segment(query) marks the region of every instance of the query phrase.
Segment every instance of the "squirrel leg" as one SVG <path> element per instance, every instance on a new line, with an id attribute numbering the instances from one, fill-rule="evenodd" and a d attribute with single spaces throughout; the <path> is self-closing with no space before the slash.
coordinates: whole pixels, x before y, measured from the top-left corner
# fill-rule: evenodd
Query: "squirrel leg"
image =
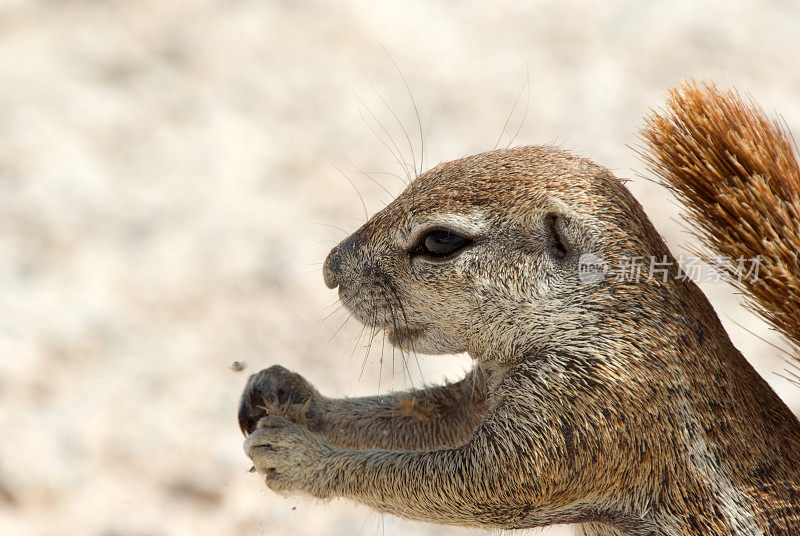
<path id="1" fill-rule="evenodd" d="M 466 443 L 457 447 L 422 451 L 357 450 L 333 447 L 324 437 L 282 417 L 267 417 L 245 442 L 245 451 L 269 487 L 277 492 L 290 493 L 301 492 L 319 498 L 347 497 L 382 511 L 417 520 L 469 526 L 531 526 L 531 517 L 544 512 L 552 520 L 555 453 L 543 448 L 541 452 L 530 452 L 535 444 L 516 445 L 511 437 L 531 437 L 532 433 L 513 433 L 516 426 L 512 414 L 503 409 L 501 414 L 491 413 Z"/>
<path id="2" fill-rule="evenodd" d="M 331 399 L 323 396 L 299 375 L 279 366 L 273 366 L 251 377 L 242 396 L 239 414 L 240 425 L 246 434 L 252 433 L 260 419 L 269 415 L 282 415 L 290 420 L 324 436 L 331 445 L 343 448 L 380 448 L 398 450 L 415 450 L 458 445 L 466 441 L 485 415 L 488 392 L 488 372 L 477 366 L 463 379 L 457 382 L 431 388 L 370 397 Z"/>

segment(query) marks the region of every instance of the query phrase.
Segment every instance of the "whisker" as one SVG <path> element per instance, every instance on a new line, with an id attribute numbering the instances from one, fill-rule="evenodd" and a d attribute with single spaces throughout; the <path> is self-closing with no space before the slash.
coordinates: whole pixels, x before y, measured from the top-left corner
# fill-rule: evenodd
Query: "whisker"
<path id="1" fill-rule="evenodd" d="M 342 302 L 337 295 L 336 297 L 332 297 L 328 299 L 328 303 L 323 306 L 323 309 L 328 309 L 342 304 Z"/>
<path id="2" fill-rule="evenodd" d="M 518 127 L 508 144 L 507 143 L 506 148 L 508 148 L 512 145 L 517 137 L 521 131 L 526 121 L 528 114 L 530 102 L 530 73 L 526 64 L 526 81 L 523 85 L 523 88 L 527 87 L 526 103 L 522 118 Z"/>
<path id="3" fill-rule="evenodd" d="M 402 345 L 398 345 L 398 349 L 401 357 L 402 374 L 404 383 L 407 377 L 409 383 L 412 388 L 414 388 L 414 384 L 413 379 L 410 374 L 410 371 L 408 367 L 407 357 Z M 393 318 L 394 326 L 398 326 L 398 320 L 396 316 L 394 311 L 394 307 L 391 308 Z M 396 332 L 398 328 L 396 327 Z"/>
<path id="4" fill-rule="evenodd" d="M 797 372 L 794 372 L 788 369 L 784 369 L 786 373 L 790 375 L 793 378 L 788 378 L 784 377 L 784 379 L 786 379 L 794 383 L 796 383 L 800 382 L 800 374 L 799 376 Z M 780 375 L 780 372 L 776 374 Z"/>
<path id="5" fill-rule="evenodd" d="M 382 393 L 381 392 L 381 384 L 382 378 L 383 364 L 384 360 L 383 357 L 383 353 L 380 357 L 379 362 L 378 386 L 378 394 Z M 375 318 L 377 318 L 377 308 L 375 311 Z"/>
<path id="6" fill-rule="evenodd" d="M 343 154 L 350 164 L 357 169 L 359 173 L 360 173 L 368 178 L 387 193 L 392 199 L 396 196 L 390 192 L 387 188 L 368 173 L 360 170 L 359 165 L 358 167 L 346 153 Z"/>
<path id="7" fill-rule="evenodd" d="M 372 346 L 376 337 L 382 330 L 378 328 L 373 327 L 370 337 L 364 362 L 366 365 L 366 361 L 370 354 L 372 350 Z M 363 373 L 363 368 L 362 371 Z"/>
<path id="8" fill-rule="evenodd" d="M 470 400 L 473 401 L 475 400 L 475 395 L 477 387 L 477 383 L 480 379 L 478 376 L 483 374 L 483 368 L 475 366 L 473 370 L 471 389 Z"/>
<path id="9" fill-rule="evenodd" d="M 410 333 L 410 328 L 407 315 L 403 304 L 399 297 L 397 291 L 393 287 L 389 287 L 394 296 L 395 301 L 399 307 L 405 324 L 406 331 Z M 414 341 L 410 339 L 411 349 L 415 359 L 420 376 L 421 382 L 425 383 L 424 377 L 415 348 Z M 409 378 L 411 377 L 409 371 Z M 412 385 L 413 387 L 413 380 Z"/>
<path id="10" fill-rule="evenodd" d="M 356 185 L 344 171 L 334 164 L 332 164 L 335 169 L 348 181 L 355 191 L 361 203 L 364 213 L 364 221 L 367 221 L 369 218 L 369 213 L 364 199 L 362 195 L 358 189 Z"/>
<path id="11" fill-rule="evenodd" d="M 424 139 L 423 128 L 421 123 L 421 119 L 415 99 L 407 81 L 404 75 L 393 57 L 392 60 L 405 86 L 412 103 L 417 120 L 420 139 L 420 168 L 415 174 L 415 178 L 424 171 Z"/>
<path id="12" fill-rule="evenodd" d="M 757 338 L 770 346 L 781 354 L 783 354 L 782 359 L 788 363 L 792 363 L 796 358 L 792 353 L 783 348 L 782 348 L 763 337 L 757 334 L 753 331 L 742 324 L 733 319 L 729 314 L 724 315 L 733 323 L 753 336 Z"/>
<path id="13" fill-rule="evenodd" d="M 783 375 L 779 372 L 776 372 L 775 375 L 787 381 L 796 386 L 800 386 L 800 379 L 790 378 Z"/>
<path id="14" fill-rule="evenodd" d="M 332 224 L 316 222 L 312 222 L 312 225 L 327 227 L 335 229 L 340 231 L 346 235 L 350 234 L 345 230 L 342 228 Z"/>
<path id="15" fill-rule="evenodd" d="M 335 336 L 342 330 L 349 320 L 353 317 L 354 314 L 355 313 L 351 311 L 344 321 L 340 326 L 333 334 L 329 339 L 328 342 L 330 343 Z"/>
<path id="16" fill-rule="evenodd" d="M 338 300 L 322 307 L 322 312 L 330 311 L 320 318 L 320 322 L 325 322 L 333 314 L 339 310 L 344 307 L 344 303 Z"/>
<path id="17" fill-rule="evenodd" d="M 411 101 L 416 116 L 420 138 L 420 168 L 418 173 L 415 169 L 415 177 L 419 175 L 424 168 L 424 138 L 421 120 L 417 105 L 409 85 L 403 73 L 398 64 L 390 52 L 381 42 L 378 43 L 390 59 L 404 84 Z"/>
<path id="18" fill-rule="evenodd" d="M 359 169 L 357 170 L 352 170 L 353 172 L 357 172 L 368 176 L 373 174 L 378 175 L 388 175 L 396 178 L 403 183 L 404 186 L 408 184 L 406 179 L 395 173 L 386 171 L 382 171 L 366 170 Z"/>
<path id="19" fill-rule="evenodd" d="M 396 320 L 393 309 L 389 301 L 384 294 L 384 298 L 387 302 L 387 307 L 394 331 L 396 337 L 397 335 L 397 325 Z M 393 345 L 392 350 L 392 371 L 391 378 L 392 392 L 393 390 L 394 381 L 395 373 L 395 355 L 396 347 L 397 346 Z"/>
<path id="20" fill-rule="evenodd" d="M 381 329 L 382 335 L 381 348 L 381 352 L 379 360 L 380 365 L 379 374 L 378 394 L 380 394 L 380 377 L 382 374 L 382 368 L 383 360 L 385 353 L 386 331 Z"/>
<path id="21" fill-rule="evenodd" d="M 357 337 L 356 342 L 351 353 L 351 362 L 355 356 L 356 349 L 360 346 L 364 334 L 368 326 L 364 324 Z M 360 382 L 364 372 L 367 361 L 368 354 L 367 356 L 366 354 L 362 360 L 360 371 L 358 378 L 359 383 Z"/>
<path id="22" fill-rule="evenodd" d="M 376 94 L 395 119 L 403 132 L 410 149 L 412 157 L 412 164 L 416 176 L 416 157 L 413 145 L 409 135 L 404 125 L 395 112 L 375 86 L 370 78 L 368 78 L 370 85 Z"/>
<path id="23" fill-rule="evenodd" d="M 369 351 L 367 351 L 361 361 L 361 366 L 358 378 L 358 380 L 356 380 L 360 383 L 362 379 L 369 356 Z M 361 337 L 359 335 L 359 344 L 360 342 Z M 354 356 L 355 351 L 355 347 L 353 353 Z M 366 329 L 366 324 L 365 327 Z"/>
<path id="24" fill-rule="evenodd" d="M 361 118 L 365 125 L 387 149 L 392 155 L 404 171 L 409 181 L 413 178 L 408 173 L 408 168 L 411 164 L 404 160 L 402 153 L 394 140 L 383 125 L 382 123 L 366 105 L 361 98 L 357 96 L 357 98 L 361 104 L 367 111 L 373 119 L 388 137 L 392 145 L 391 147 L 379 133 L 368 123 L 361 109 L 359 112 Z"/>
<path id="25" fill-rule="evenodd" d="M 377 308 L 373 308 L 373 311 L 370 324 L 371 324 L 372 332 L 367 345 L 366 349 L 365 358 L 365 363 L 371 352 L 374 339 L 378 331 L 375 326 L 377 319 Z"/>
<path id="26" fill-rule="evenodd" d="M 355 298 L 348 298 L 347 300 L 341 301 L 337 304 L 331 304 L 331 306 L 336 305 L 335 309 L 325 316 L 321 321 L 325 322 L 334 314 L 340 311 L 349 305 L 353 302 Z"/>
<path id="27" fill-rule="evenodd" d="M 526 79 L 519 91 L 515 99 L 511 110 L 507 116 L 504 124 L 500 134 L 493 148 L 493 149 L 497 149 L 509 123 L 512 116 L 516 108 L 524 90 L 527 84 L 527 79 Z"/>

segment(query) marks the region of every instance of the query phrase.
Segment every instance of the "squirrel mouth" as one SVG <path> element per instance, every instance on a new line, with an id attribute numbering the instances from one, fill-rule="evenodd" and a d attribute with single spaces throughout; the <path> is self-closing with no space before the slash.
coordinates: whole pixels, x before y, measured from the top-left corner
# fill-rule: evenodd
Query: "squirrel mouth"
<path id="1" fill-rule="evenodd" d="M 397 326 L 397 327 L 386 328 L 386 332 L 390 343 L 395 346 L 400 347 L 410 346 L 423 332 L 425 330 L 418 328 L 405 328 Z"/>

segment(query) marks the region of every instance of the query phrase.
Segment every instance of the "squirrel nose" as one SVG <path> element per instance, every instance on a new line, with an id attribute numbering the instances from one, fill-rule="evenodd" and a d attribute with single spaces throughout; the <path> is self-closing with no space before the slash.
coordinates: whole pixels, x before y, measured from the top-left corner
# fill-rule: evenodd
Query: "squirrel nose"
<path id="1" fill-rule="evenodd" d="M 329 289 L 335 289 L 338 285 L 338 270 L 340 262 L 339 255 L 339 247 L 338 245 L 331 250 L 331 251 L 328 255 L 323 265 L 323 276 L 325 284 Z"/>
<path id="2" fill-rule="evenodd" d="M 351 255 L 362 245 L 362 240 L 357 232 L 348 237 L 332 249 L 328 255 L 323 265 L 323 275 L 326 286 L 331 289 L 337 288 L 341 281 L 341 271 L 342 259 L 347 255 Z"/>

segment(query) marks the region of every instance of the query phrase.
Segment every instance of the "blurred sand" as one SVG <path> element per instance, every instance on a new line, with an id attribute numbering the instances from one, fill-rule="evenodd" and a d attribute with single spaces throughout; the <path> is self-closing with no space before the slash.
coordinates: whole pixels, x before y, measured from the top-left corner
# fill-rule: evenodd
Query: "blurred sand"
<path id="1" fill-rule="evenodd" d="M 345 169 L 373 213 L 401 189 L 402 181 L 386 173 L 367 178 L 356 169 L 399 173 L 400 168 L 370 127 L 386 139 L 370 114 L 379 117 L 408 158 L 407 142 L 382 97 L 403 121 L 420 156 L 416 118 L 404 85 L 383 46 L 400 66 L 417 102 L 424 136 L 425 166 L 493 147 L 524 81 L 530 75 L 529 109 L 515 144 L 556 142 L 634 179 L 643 169 L 631 149 L 642 116 L 678 77 L 729 78 L 771 110 L 779 110 L 797 134 L 800 123 L 800 2 L 647 2 L 641 1 L 492 3 L 221 1 L 0 1 L 0 507 L 0 535 L 83 534 L 105 536 L 204 534 L 325 535 L 477 534 L 482 532 L 409 523 L 342 501 L 325 504 L 273 495 L 248 470 L 234 413 L 247 374 L 276 362 L 299 371 L 329 395 L 356 395 L 403 387 L 408 383 L 389 349 L 374 348 L 359 379 L 365 353 L 359 327 L 335 311 L 335 294 L 323 287 L 319 266 L 329 248 L 364 219 L 359 197 L 337 168 Z M 784 366 L 774 349 L 733 324 L 738 321 L 771 343 L 777 338 L 739 306 L 726 286 L 706 285 L 737 345 L 794 408 L 800 407 L 800 391 L 773 374 Z M 631 186 L 677 254 L 689 239 L 675 220 L 676 209 L 661 189 L 639 178 Z M 426 382 L 457 376 L 469 365 L 463 357 L 420 359 Z M 528 99 L 523 95 L 506 132 L 516 132 Z M 243 374 L 227 369 L 234 359 L 248 363 Z M 410 374 L 416 385 L 422 381 L 415 365 Z"/>

